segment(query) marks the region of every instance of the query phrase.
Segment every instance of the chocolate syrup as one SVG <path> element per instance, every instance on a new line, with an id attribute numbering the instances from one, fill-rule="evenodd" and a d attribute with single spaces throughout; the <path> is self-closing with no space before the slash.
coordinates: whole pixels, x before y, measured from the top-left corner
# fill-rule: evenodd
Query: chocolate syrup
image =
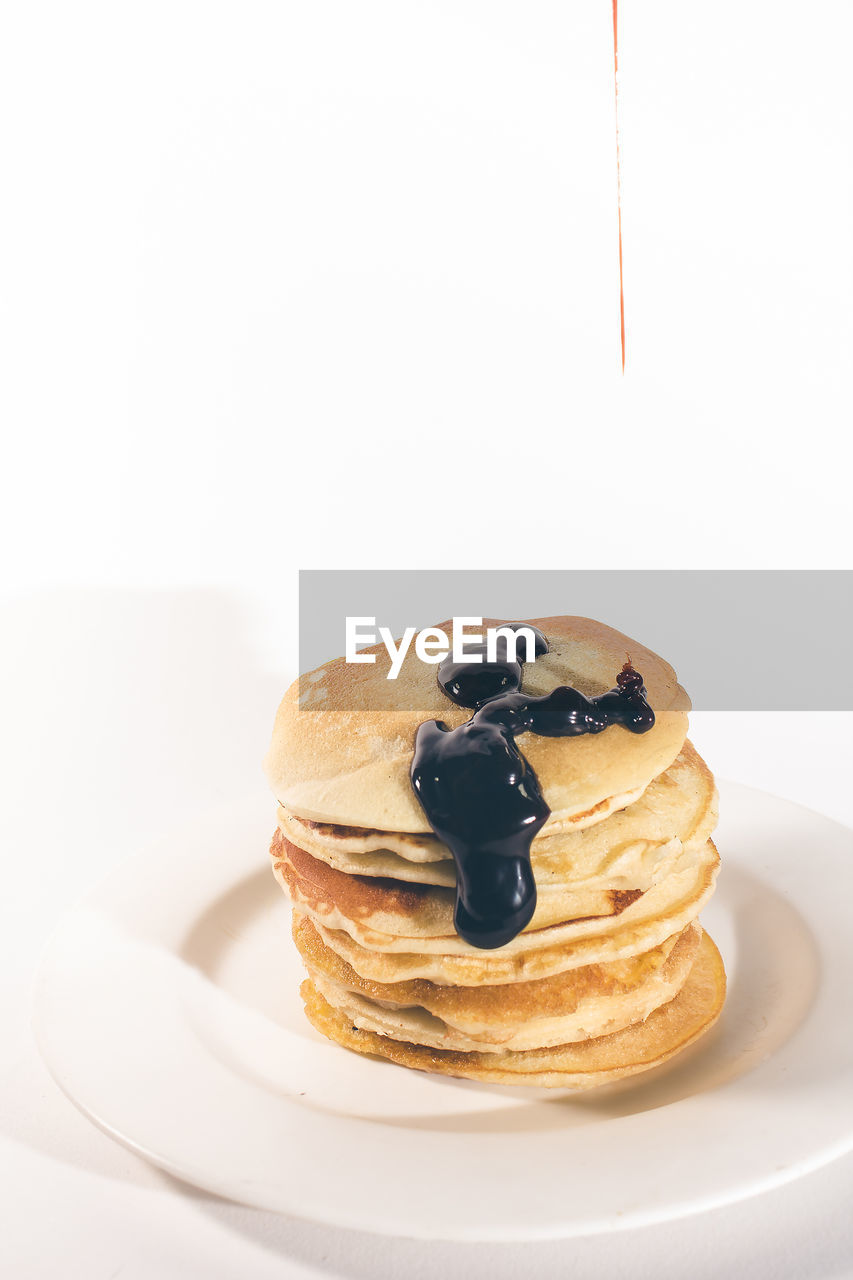
<path id="1" fill-rule="evenodd" d="M 439 667 L 438 681 L 445 694 L 459 705 L 476 709 L 469 721 L 451 730 L 442 721 L 426 721 L 418 727 L 411 771 L 412 786 L 433 830 L 452 852 L 458 874 L 454 922 L 458 934 L 477 948 L 490 949 L 505 945 L 530 922 L 536 906 L 536 887 L 530 863 L 530 845 L 550 814 L 535 774 L 516 745 L 515 736 L 529 731 L 543 736 L 564 737 L 600 732 L 617 723 L 636 733 L 647 732 L 655 722 L 654 713 L 646 701 L 642 677 L 627 661 L 616 679 L 616 688 L 591 699 L 565 685 L 537 698 L 521 692 L 522 662 L 509 660 L 505 639 L 499 635 L 496 662 L 458 663 L 448 657 Z M 545 637 L 535 630 L 536 656 L 549 651 Z M 469 654 L 485 654 L 485 646 L 469 647 Z"/>

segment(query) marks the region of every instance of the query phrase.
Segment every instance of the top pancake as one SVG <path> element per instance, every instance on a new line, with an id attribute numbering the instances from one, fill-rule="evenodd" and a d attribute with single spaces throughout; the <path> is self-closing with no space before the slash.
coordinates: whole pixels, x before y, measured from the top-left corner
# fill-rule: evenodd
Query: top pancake
<path id="1" fill-rule="evenodd" d="M 411 787 L 410 770 L 417 728 L 424 720 L 435 719 L 455 728 L 473 713 L 450 702 L 437 683 L 436 668 L 419 661 L 412 645 L 396 680 L 386 679 L 391 660 L 382 644 L 364 651 L 376 654 L 375 665 L 349 664 L 339 657 L 294 682 L 279 707 L 264 767 L 276 798 L 293 814 L 315 821 L 394 832 L 427 832 L 430 827 Z M 614 686 L 616 677 L 627 658 L 642 676 L 656 720 L 652 730 L 638 735 L 616 724 L 599 734 L 570 738 L 548 738 L 526 733 L 518 739 L 520 748 L 536 774 L 554 825 L 572 820 L 614 797 L 642 790 L 677 758 L 686 735 L 689 701 L 669 663 L 630 638 L 598 622 L 576 616 L 526 619 L 545 634 L 550 651 L 524 667 L 523 691 L 540 696 L 561 685 L 570 685 L 588 696 L 598 696 Z M 502 625 L 509 620 L 483 619 L 483 627 Z M 449 634 L 451 623 L 438 624 Z"/>

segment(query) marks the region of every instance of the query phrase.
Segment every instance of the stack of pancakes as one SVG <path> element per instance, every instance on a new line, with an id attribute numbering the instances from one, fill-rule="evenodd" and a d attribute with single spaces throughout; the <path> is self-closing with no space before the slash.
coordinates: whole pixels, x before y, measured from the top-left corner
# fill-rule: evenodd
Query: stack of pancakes
<path id="1" fill-rule="evenodd" d="M 308 1017 L 319 1031 L 349 1048 L 419 1069 L 499 1083 L 586 1088 L 656 1066 L 693 1041 L 717 1019 L 725 995 L 725 976 L 718 952 L 696 918 L 713 890 L 719 859 L 710 837 L 718 817 L 713 776 L 686 738 L 688 701 L 668 663 L 624 635 L 584 618 L 559 617 L 532 620 L 549 641 L 549 652 L 524 668 L 524 691 L 539 695 L 566 684 L 591 697 L 610 689 L 626 658 L 642 674 L 656 725 L 641 735 L 616 725 L 595 736 L 550 739 L 525 732 L 518 741 L 552 813 L 530 850 L 538 903 L 530 924 L 504 947 L 482 951 L 454 932 L 455 865 L 447 847 L 432 833 L 411 786 L 409 774 L 417 726 L 431 718 L 455 728 L 472 714 L 448 701 L 436 683 L 435 668 L 409 656 L 396 681 L 386 680 L 390 659 L 379 646 L 373 666 L 333 661 L 295 682 L 279 709 L 265 768 L 281 808 L 270 852 L 276 877 L 293 903 L 293 936 L 310 976 L 301 989 Z"/>

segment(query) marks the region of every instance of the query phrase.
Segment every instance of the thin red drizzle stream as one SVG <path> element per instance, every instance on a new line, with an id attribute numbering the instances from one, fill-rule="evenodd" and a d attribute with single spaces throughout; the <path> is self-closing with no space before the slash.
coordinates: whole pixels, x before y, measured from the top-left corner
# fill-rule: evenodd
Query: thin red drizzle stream
<path id="1" fill-rule="evenodd" d="M 616 134 L 617 184 L 618 236 L 620 323 L 622 367 L 623 373 L 625 368 L 625 324 L 623 278 L 622 230 L 621 209 L 621 164 L 618 103 L 618 33 L 617 0 L 612 0 L 614 57 L 614 86 Z"/>

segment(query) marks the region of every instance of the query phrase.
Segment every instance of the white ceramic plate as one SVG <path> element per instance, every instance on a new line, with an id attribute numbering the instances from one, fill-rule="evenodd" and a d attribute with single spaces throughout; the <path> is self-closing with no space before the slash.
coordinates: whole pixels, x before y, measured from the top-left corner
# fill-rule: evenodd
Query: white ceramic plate
<path id="1" fill-rule="evenodd" d="M 348 1052 L 323 1040 L 305 1021 L 298 992 L 302 970 L 289 936 L 289 910 L 268 868 L 266 850 L 274 819 L 264 813 L 234 812 L 174 836 L 123 866 L 68 915 L 45 955 L 36 987 L 35 1028 L 40 1048 L 56 1080 L 82 1111 L 116 1139 L 181 1179 L 229 1198 L 327 1223 L 401 1235 L 462 1240 L 561 1237 L 653 1222 L 729 1202 L 803 1174 L 853 1147 L 853 934 L 849 914 L 853 885 L 853 832 L 793 804 L 739 786 L 723 785 L 718 843 L 724 861 L 716 895 L 702 917 L 723 952 L 729 976 L 728 1001 L 716 1029 L 673 1062 L 646 1075 L 582 1095 L 476 1084 L 425 1075 Z"/>

